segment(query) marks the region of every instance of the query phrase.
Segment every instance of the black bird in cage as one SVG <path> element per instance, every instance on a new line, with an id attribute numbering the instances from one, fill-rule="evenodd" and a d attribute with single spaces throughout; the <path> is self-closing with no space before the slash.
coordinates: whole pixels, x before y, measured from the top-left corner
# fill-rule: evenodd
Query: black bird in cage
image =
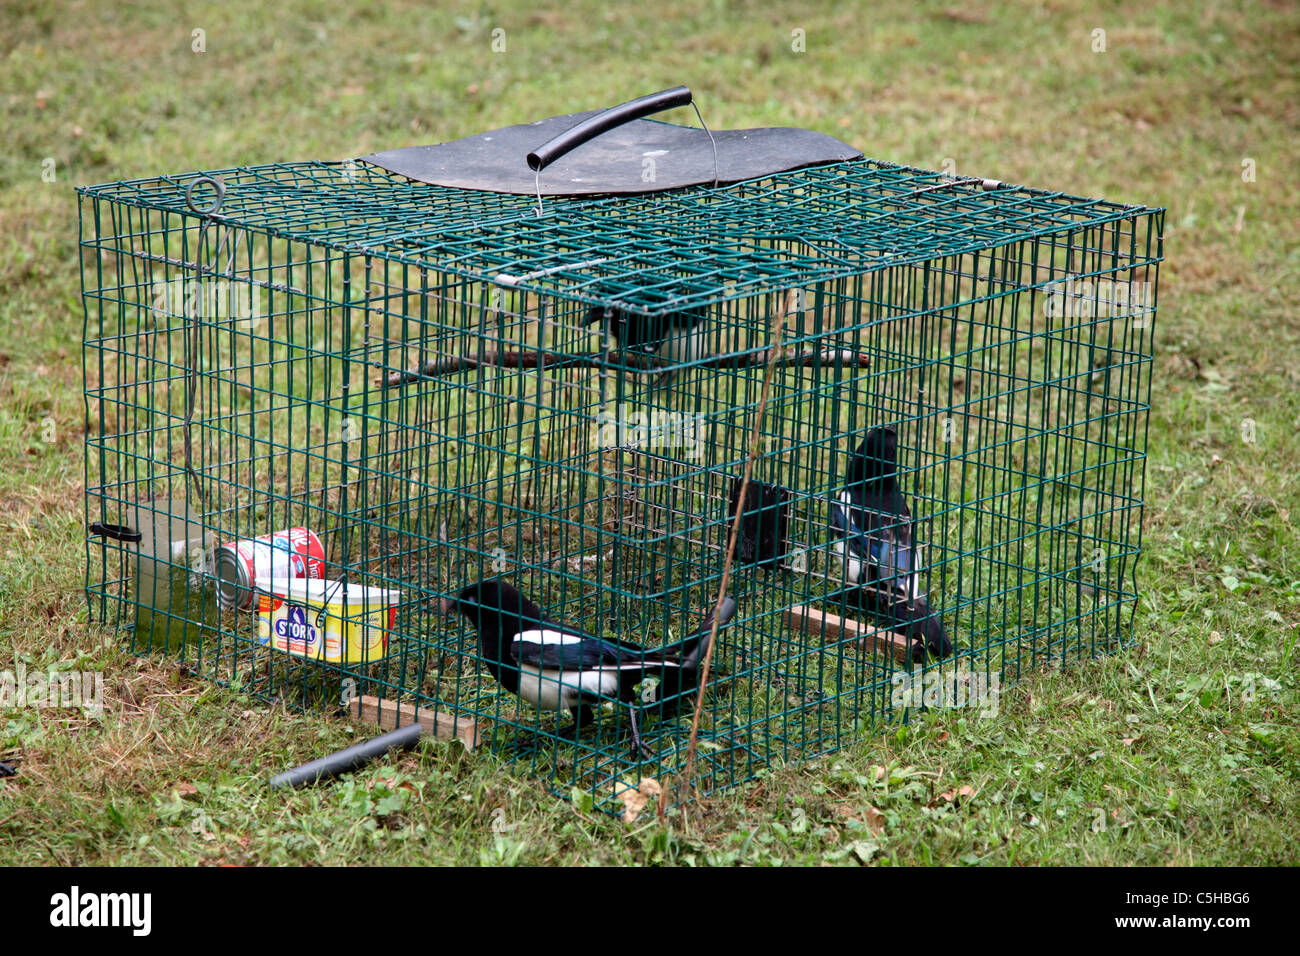
<path id="1" fill-rule="evenodd" d="M 557 733 L 575 738 L 583 726 L 593 723 L 601 700 L 616 699 L 628 705 L 631 724 L 633 755 L 652 755 L 642 742 L 637 717 L 637 704 L 644 701 L 637 690 L 647 679 L 657 680 L 655 699 L 662 700 L 661 716 L 673 716 L 684 698 L 699 687 L 699 668 L 707 651 L 716 616 L 713 610 L 687 638 L 659 649 L 648 650 L 631 643 L 601 638 L 546 618 L 540 608 L 507 582 L 486 581 L 464 587 L 455 598 L 444 598 L 443 612 L 459 611 L 478 631 L 483 660 L 495 679 L 508 690 L 545 711 L 569 710 L 574 722 Z M 728 595 L 715 610 L 719 629 L 735 615 L 736 602 Z"/>
<path id="2" fill-rule="evenodd" d="M 910 639 L 910 658 L 923 661 L 927 652 L 941 658 L 952 652 L 952 645 L 942 625 L 941 616 L 932 610 L 920 587 L 921 549 L 914 540 L 914 523 L 897 479 L 897 434 L 890 428 L 877 428 L 869 431 L 850 459 L 845 488 L 830 505 L 830 522 L 834 537 L 832 548 L 842 564 L 844 582 L 858 589 L 850 594 L 860 600 L 861 606 Z"/>
<path id="3" fill-rule="evenodd" d="M 707 316 L 703 311 L 690 310 L 654 316 L 646 316 L 628 312 L 617 308 L 596 306 L 589 310 L 586 322 L 587 326 L 608 322 L 609 330 L 622 350 L 659 359 L 665 363 L 675 365 L 703 358 L 707 353 Z"/>
<path id="4" fill-rule="evenodd" d="M 923 663 L 928 653 L 938 659 L 952 654 L 953 646 L 943 626 L 940 612 L 933 610 L 924 596 L 909 601 L 869 587 L 862 587 L 855 595 L 861 607 L 874 615 L 883 625 L 901 634 L 909 640 L 908 662 Z"/>

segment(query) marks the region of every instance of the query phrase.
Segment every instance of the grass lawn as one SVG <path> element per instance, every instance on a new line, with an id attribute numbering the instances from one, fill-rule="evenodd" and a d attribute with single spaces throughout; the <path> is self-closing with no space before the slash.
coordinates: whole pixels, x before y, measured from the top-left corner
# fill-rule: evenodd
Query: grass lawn
<path id="1" fill-rule="evenodd" d="M 1299 503 L 1300 197 L 1287 170 L 1300 136 L 1300 11 L 1286 0 L 1198 5 L 1031 3 L 925 7 L 901 0 L 824 5 L 718 2 L 615 6 L 578 0 L 550 13 L 529 4 L 376 7 L 290 0 L 272 5 L 236 0 L 188 15 L 159 2 L 119 7 L 57 0 L 0 7 L 0 529 L 0 670 L 103 670 L 104 718 L 29 708 L 0 710 L 0 760 L 18 762 L 18 776 L 0 780 L 0 864 L 305 863 L 1294 864 L 1300 824 L 1300 737 L 1295 679 L 1300 618 L 1300 539 L 1289 511 Z M 1148 498 L 1134 651 L 1064 670 L 1037 672 L 1003 695 L 997 719 L 942 711 L 818 761 L 780 768 L 688 811 L 626 824 L 562 800 L 458 746 L 435 741 L 329 786 L 287 795 L 266 791 L 268 774 L 357 740 L 363 730 L 342 720 L 299 715 L 186 676 L 164 661 L 133 657 L 87 623 L 84 581 L 82 330 L 75 185 L 290 159 L 340 159 L 616 102 L 679 83 L 690 85 L 710 126 L 801 125 L 829 132 L 884 160 L 1168 208 L 1147 465 Z"/>

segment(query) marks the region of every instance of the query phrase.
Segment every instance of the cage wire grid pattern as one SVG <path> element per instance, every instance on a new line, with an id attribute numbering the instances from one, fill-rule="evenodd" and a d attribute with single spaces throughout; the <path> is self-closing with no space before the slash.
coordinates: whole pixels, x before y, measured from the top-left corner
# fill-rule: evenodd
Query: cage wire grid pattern
<path id="1" fill-rule="evenodd" d="M 337 706 L 340 694 L 369 694 L 472 725 L 502 761 L 541 775 L 561 794 L 577 787 L 601 799 L 682 769 L 692 703 L 643 698 L 641 728 L 654 757 L 629 755 L 625 708 L 609 706 L 575 741 L 556 735 L 563 715 L 539 712 L 500 688 L 484 668 L 474 632 L 438 614 L 437 599 L 482 578 L 509 579 L 555 619 L 652 648 L 681 637 L 713 603 L 752 429 L 762 436 L 749 515 L 778 539 L 766 552 L 747 525 L 732 575 L 738 615 L 720 634 L 703 716 L 697 782 L 705 790 L 741 782 L 775 762 L 833 752 L 868 726 L 906 714 L 897 692 L 910 669 L 879 647 L 791 614 L 805 608 L 856 620 L 827 515 L 865 430 L 886 424 L 898 432 L 900 481 L 924 549 L 922 585 L 957 647 L 939 671 L 955 697 L 1047 662 L 1087 657 L 1125 644 L 1136 601 L 1153 325 L 1164 210 L 982 183 L 866 159 L 803 169 L 724 187 L 598 198 L 537 198 L 449 189 L 406 180 L 362 163 L 295 163 L 219 170 L 225 196 L 218 212 L 196 216 L 184 198 L 197 173 L 80 188 L 85 318 L 86 480 L 89 521 L 146 528 L 142 544 L 88 535 L 87 592 L 94 619 L 127 630 L 136 652 L 169 652 L 203 675 L 297 707 Z M 380 653 L 357 662 L 310 660 L 266 645 L 254 610 L 219 605 L 212 558 L 217 545 L 293 526 L 311 527 L 325 544 L 324 577 L 402 592 Z M 665 365 L 618 346 L 608 324 L 588 320 L 592 305 L 648 315 L 703 309 L 708 315 L 703 356 Z M 782 313 L 786 328 L 765 413 L 756 420 L 773 316 Z"/>

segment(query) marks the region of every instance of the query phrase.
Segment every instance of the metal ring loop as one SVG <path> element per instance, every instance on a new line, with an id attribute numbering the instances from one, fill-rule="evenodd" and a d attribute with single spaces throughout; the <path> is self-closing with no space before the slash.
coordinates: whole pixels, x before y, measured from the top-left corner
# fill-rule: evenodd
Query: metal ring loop
<path id="1" fill-rule="evenodd" d="M 219 211 L 224 201 L 224 185 L 215 177 L 205 175 L 197 177 L 186 189 L 185 200 L 191 211 L 199 215 L 206 216 L 212 215 Z M 210 207 L 202 208 L 196 205 L 192 195 L 195 187 L 204 183 L 212 184 L 216 191 L 215 201 Z"/>

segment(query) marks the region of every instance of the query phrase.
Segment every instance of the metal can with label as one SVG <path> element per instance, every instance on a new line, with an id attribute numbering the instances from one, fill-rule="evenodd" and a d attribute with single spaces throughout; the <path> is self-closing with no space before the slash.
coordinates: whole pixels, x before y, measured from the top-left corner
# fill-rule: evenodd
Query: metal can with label
<path id="1" fill-rule="evenodd" d="M 319 537 L 307 527 L 295 527 L 250 539 L 240 540 L 222 545 L 217 552 L 216 568 L 219 584 L 218 595 L 221 606 L 245 609 L 253 607 L 258 586 L 266 586 L 273 579 L 321 579 L 324 568 L 324 550 Z"/>

